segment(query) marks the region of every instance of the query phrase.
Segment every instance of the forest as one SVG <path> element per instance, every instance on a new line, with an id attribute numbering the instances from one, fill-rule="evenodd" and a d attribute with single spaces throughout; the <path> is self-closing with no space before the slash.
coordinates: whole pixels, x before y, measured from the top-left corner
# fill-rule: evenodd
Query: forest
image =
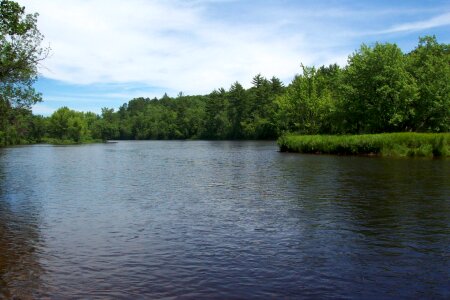
<path id="1" fill-rule="evenodd" d="M 48 56 L 48 49 L 39 46 L 43 38 L 36 26 L 36 15 L 25 15 L 24 8 L 12 1 L 1 1 L 0 38 L 0 145 L 39 143 L 80 143 L 105 140 L 192 139 L 274 139 L 288 132 L 306 135 L 329 134 L 364 134 L 398 132 L 450 132 L 450 45 L 438 42 L 435 36 L 420 37 L 417 46 L 406 54 L 396 44 L 388 43 L 363 44 L 353 53 L 349 55 L 346 67 L 335 64 L 320 67 L 300 65 L 299 72 L 286 87 L 278 77 L 267 78 L 260 74 L 253 77 L 250 88 L 245 88 L 237 81 L 228 88 L 218 88 L 206 95 L 185 95 L 181 92 L 174 98 L 165 94 L 160 98 L 137 98 L 129 100 L 117 109 L 103 107 L 101 114 L 75 111 L 67 107 L 60 108 L 48 117 L 33 115 L 31 109 L 34 104 L 42 100 L 42 95 L 32 87 L 38 76 L 37 64 Z"/>

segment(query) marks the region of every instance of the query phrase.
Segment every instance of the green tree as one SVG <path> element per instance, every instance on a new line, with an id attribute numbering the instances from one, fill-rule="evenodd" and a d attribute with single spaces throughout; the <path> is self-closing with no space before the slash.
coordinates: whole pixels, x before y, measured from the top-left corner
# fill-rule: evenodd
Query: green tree
<path id="1" fill-rule="evenodd" d="M 407 56 L 408 62 L 408 70 L 412 75 L 417 83 L 419 94 L 418 98 L 412 103 L 413 115 L 409 127 L 416 131 L 426 131 L 441 132 L 450 131 L 450 44 L 439 44 L 434 36 L 427 36 L 419 39 L 419 45 Z"/>
<path id="2" fill-rule="evenodd" d="M 343 70 L 336 64 L 332 64 L 328 66 L 322 66 L 318 68 L 316 73 L 317 83 L 317 89 L 318 95 L 321 99 L 320 104 L 321 115 L 320 116 L 320 127 L 319 132 L 322 134 L 333 134 L 342 132 L 342 122 L 343 118 L 341 113 L 338 109 L 338 105 L 342 98 L 341 90 Z"/>
<path id="3" fill-rule="evenodd" d="M 287 88 L 285 93 L 277 98 L 276 102 L 278 107 L 277 116 L 277 127 L 280 134 L 287 131 L 293 131 L 305 134 L 316 134 L 320 132 L 324 120 L 330 117 L 329 113 L 331 110 L 332 101 L 330 92 L 325 87 L 324 81 L 317 71 L 315 67 L 307 67 L 302 65 L 302 74 L 296 76 L 291 84 Z"/>
<path id="4" fill-rule="evenodd" d="M 73 142 L 78 143 L 83 141 L 92 139 L 92 138 L 88 129 L 88 126 L 83 113 L 74 111 L 66 107 L 62 107 L 56 111 L 50 116 L 49 120 L 48 129 L 50 137 L 55 138 L 62 141 L 69 141 Z"/>
<path id="5" fill-rule="evenodd" d="M 384 44 L 376 43 L 374 47 L 364 45 L 355 53 L 349 57 L 348 64 L 343 77 L 343 89 L 344 97 L 340 109 L 345 110 L 346 131 L 357 133 L 370 133 L 400 131 L 406 130 L 411 114 L 411 104 L 417 99 L 417 86 L 414 79 L 406 69 L 407 63 L 401 50 L 396 44 Z"/>
<path id="6" fill-rule="evenodd" d="M 206 115 L 205 126 L 202 136 L 203 138 L 212 139 L 223 139 L 228 138 L 231 128 L 231 123 L 228 116 L 227 110 L 229 105 L 228 106 L 227 92 L 222 88 L 218 90 L 215 90 L 210 94 L 206 103 L 205 111 Z"/>
<path id="7" fill-rule="evenodd" d="M 235 82 L 230 88 L 228 93 L 229 105 L 228 111 L 231 127 L 230 138 L 239 139 L 245 137 L 242 126 L 244 121 L 248 116 L 249 106 L 249 100 L 246 91 L 239 82 Z"/>
<path id="8" fill-rule="evenodd" d="M 150 99 L 141 97 L 137 98 L 136 98 L 129 101 L 127 107 L 126 105 L 127 112 L 131 115 L 135 115 L 145 110 L 145 108 L 150 101 Z"/>
<path id="9" fill-rule="evenodd" d="M 24 144 L 32 142 L 39 141 L 42 136 L 38 134 L 40 133 L 34 130 L 34 124 L 35 119 L 30 110 L 22 108 L 12 108 L 1 121 L 3 124 L 3 128 L 0 132 L 0 145 L 5 145 Z"/>
<path id="10" fill-rule="evenodd" d="M 243 126 L 245 134 L 247 137 L 255 139 L 267 139 L 276 137 L 276 129 L 275 114 L 276 106 L 274 102 L 276 96 L 282 93 L 284 89 L 282 82 L 278 78 L 274 77 L 270 80 L 267 79 L 260 74 L 257 74 L 252 81 L 252 86 L 248 91 L 250 101 L 250 110 L 247 116 L 243 122 Z"/>
<path id="11" fill-rule="evenodd" d="M 119 138 L 120 131 L 119 130 L 119 121 L 118 114 L 114 113 L 114 109 L 102 108 L 101 113 L 101 121 L 103 121 L 99 124 L 100 130 L 100 137 L 102 140 L 115 139 Z"/>
<path id="12" fill-rule="evenodd" d="M 177 127 L 183 139 L 199 138 L 202 133 L 204 126 L 206 114 L 205 116 L 205 96 L 185 96 L 181 95 L 181 96 L 174 100 L 176 104 L 175 109 L 177 116 Z"/>
<path id="13" fill-rule="evenodd" d="M 1 0 L 0 5 L 0 121 L 0 145 L 5 143 L 8 139 L 10 144 L 20 141 L 20 139 L 9 139 L 8 134 L 17 134 L 17 128 L 13 128 L 23 113 L 22 109 L 30 110 L 31 106 L 37 102 L 41 101 L 41 95 L 34 90 L 33 84 L 37 78 L 37 64 L 47 56 L 48 49 L 40 47 L 43 36 L 36 27 L 37 14 L 25 14 L 25 8 L 13 1 Z"/>
<path id="14" fill-rule="evenodd" d="M 177 117 L 176 112 L 158 102 L 154 102 L 146 106 L 145 110 L 139 113 L 131 119 L 132 125 L 132 136 L 136 139 L 140 140 L 151 139 L 178 139 L 182 137 L 176 125 Z"/>
<path id="15" fill-rule="evenodd" d="M 275 95 L 279 95 L 283 93 L 285 89 L 283 82 L 278 78 L 274 76 L 273 76 L 270 81 L 271 89 L 273 94 Z"/>
<path id="16" fill-rule="evenodd" d="M 41 142 L 45 136 L 47 132 L 47 119 L 42 116 L 38 115 L 32 115 L 31 113 L 29 114 L 30 118 L 29 129 L 28 136 L 31 141 L 36 142 Z"/>
<path id="17" fill-rule="evenodd" d="M 13 1 L 3 0 L 0 3 L 0 92 L 0 100 L 7 105 L 30 108 L 32 104 L 41 101 L 41 95 L 35 91 L 32 85 L 37 78 L 37 64 L 46 57 L 48 53 L 48 49 L 40 46 L 43 37 L 37 28 L 36 24 L 38 14 L 25 14 L 25 8 Z"/>

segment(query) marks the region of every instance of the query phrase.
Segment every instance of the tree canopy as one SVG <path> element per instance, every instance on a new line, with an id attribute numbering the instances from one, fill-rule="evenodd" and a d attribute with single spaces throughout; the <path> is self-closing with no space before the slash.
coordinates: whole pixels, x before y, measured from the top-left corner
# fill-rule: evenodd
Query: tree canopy
<path id="1" fill-rule="evenodd" d="M 18 131 L 15 124 L 22 121 L 23 117 L 28 114 L 32 105 L 42 100 L 41 95 L 34 90 L 33 83 L 36 81 L 38 73 L 37 68 L 38 63 L 46 57 L 49 49 L 41 47 L 43 36 L 39 31 L 37 27 L 37 18 L 38 14 L 25 14 L 25 8 L 13 1 L 1 0 L 0 5 L 0 116 L 1 120 L 0 125 L 0 144 L 7 144 L 14 143 L 21 139 L 24 132 Z"/>
<path id="2" fill-rule="evenodd" d="M 402 131 L 435 132 L 450 131 L 450 44 L 440 44 L 433 35 L 420 38 L 417 47 L 408 53 L 404 53 L 396 44 L 386 43 L 364 44 L 348 57 L 348 64 L 342 67 L 336 64 L 318 67 L 301 65 L 299 72 L 287 86 L 277 77 L 266 78 L 261 73 L 254 76 L 248 89 L 238 82 L 234 82 L 228 89 L 221 87 L 206 95 L 184 95 L 181 91 L 175 98 L 165 94 L 160 98 L 135 98 L 122 105 L 117 111 L 111 108 L 103 108 L 101 114 L 77 112 L 65 107 L 60 108 L 49 117 L 33 116 L 30 107 L 41 100 L 41 95 L 32 88 L 38 74 L 37 65 L 48 55 L 48 49 L 41 46 L 43 38 L 37 27 L 37 14 L 25 14 L 25 8 L 13 1 L 0 0 L 0 145 L 45 141 L 82 142 L 96 140 L 119 139 L 274 139 L 287 132 L 295 132 L 303 134 L 354 134 Z"/>

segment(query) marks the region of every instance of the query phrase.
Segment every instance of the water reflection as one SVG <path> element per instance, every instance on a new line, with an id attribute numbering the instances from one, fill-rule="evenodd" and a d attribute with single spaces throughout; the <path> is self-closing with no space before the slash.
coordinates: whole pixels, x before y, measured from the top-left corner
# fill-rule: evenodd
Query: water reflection
<path id="1" fill-rule="evenodd" d="M 323 272 L 330 274 L 339 274 L 340 279 L 351 283 L 351 290 L 361 297 L 391 297 L 395 295 L 412 298 L 431 297 L 446 297 L 450 295 L 450 291 L 443 278 L 450 278 L 450 264 L 448 248 L 450 244 L 450 187 L 448 183 L 450 166 L 447 160 L 416 160 L 321 156 L 297 156 L 288 153 L 282 158 L 281 171 L 290 183 L 288 187 L 297 197 L 298 212 L 297 217 L 305 224 L 309 224 L 306 234 L 313 244 L 320 245 L 320 250 L 311 251 L 311 256 L 322 256 L 331 259 Z"/>
<path id="2" fill-rule="evenodd" d="M 40 277 L 43 271 L 43 269 L 39 262 L 38 253 L 42 242 L 39 231 L 40 219 L 39 211 L 33 202 L 33 194 L 30 189 L 33 185 L 33 179 L 25 173 L 20 176 L 16 173 L 6 175 L 4 170 L 23 170 L 18 161 L 5 161 L 5 152 L 12 151 L 7 149 L 0 149 L 0 298 L 8 298 L 30 299 L 37 296 L 41 287 L 41 282 Z"/>
<path id="3" fill-rule="evenodd" d="M 0 150 L 0 256 L 1 297 L 19 296 L 25 298 L 117 298 L 237 298 L 443 298 L 450 296 L 447 280 L 450 268 L 448 255 L 450 212 L 448 177 L 450 161 L 410 160 L 304 155 L 280 153 L 272 142 L 208 142 L 194 141 L 156 142 L 125 142 L 75 147 L 26 147 Z"/>

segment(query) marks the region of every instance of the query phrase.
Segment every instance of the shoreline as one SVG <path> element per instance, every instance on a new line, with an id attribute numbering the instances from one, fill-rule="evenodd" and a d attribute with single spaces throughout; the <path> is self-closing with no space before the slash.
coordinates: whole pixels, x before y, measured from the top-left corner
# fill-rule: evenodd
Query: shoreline
<path id="1" fill-rule="evenodd" d="M 353 155 L 373 157 L 450 157 L 450 133 L 417 133 L 405 132 L 403 133 L 388 133 L 374 134 L 352 135 L 307 135 L 287 134 L 280 137 L 277 142 L 280 152 L 286 152 L 316 154 L 349 155 Z"/>

